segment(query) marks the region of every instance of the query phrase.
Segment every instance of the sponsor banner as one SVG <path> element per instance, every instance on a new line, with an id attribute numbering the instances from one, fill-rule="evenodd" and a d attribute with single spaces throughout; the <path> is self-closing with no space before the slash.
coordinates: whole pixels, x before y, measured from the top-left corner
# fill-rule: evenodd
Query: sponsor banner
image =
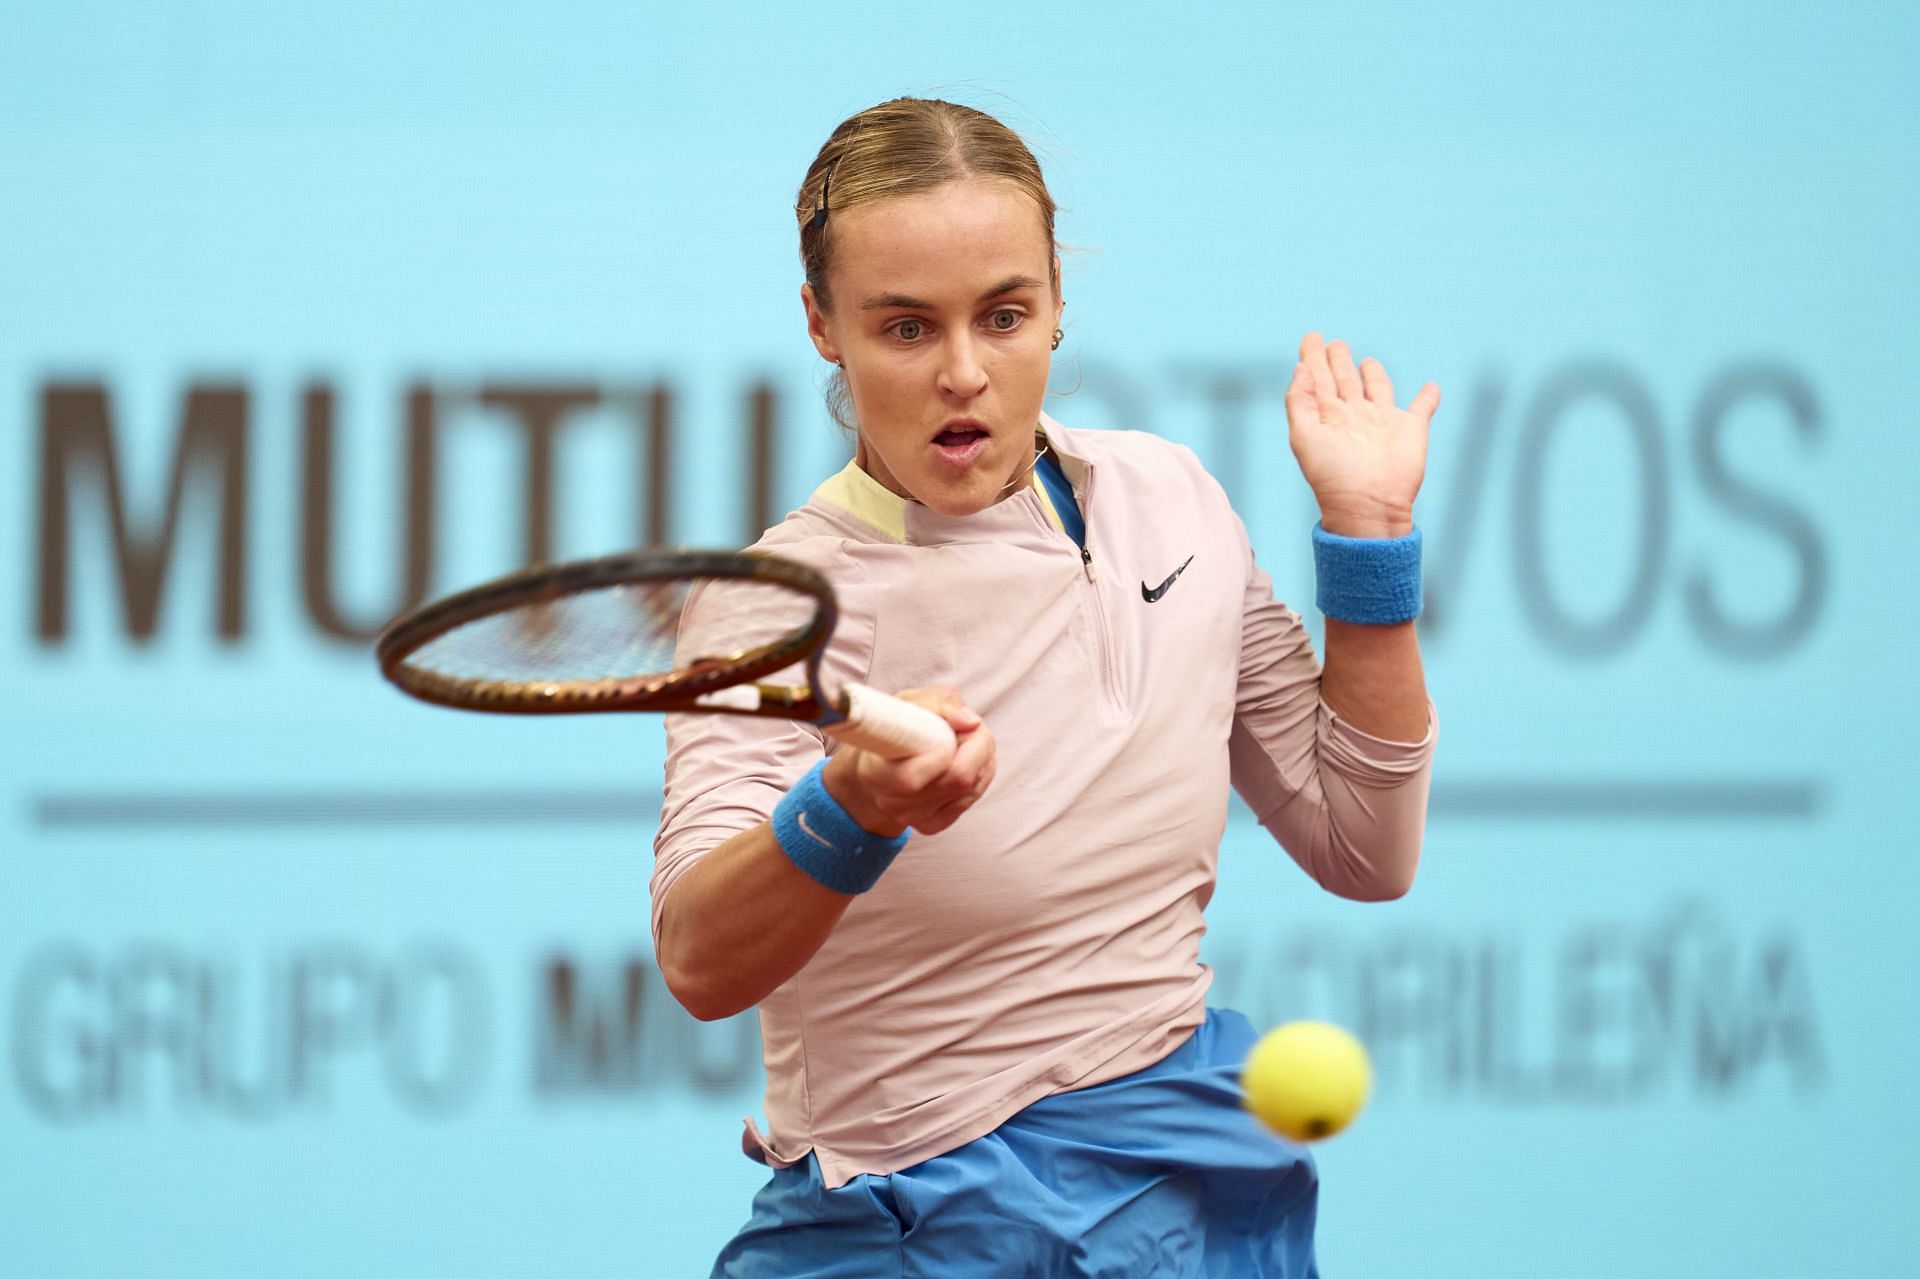
<path id="1" fill-rule="evenodd" d="M 1300 336 L 1315 328 L 1383 360 L 1406 397 L 1428 379 L 1444 388 L 1418 513 L 1427 549 L 1422 645 L 1442 730 L 1423 869 L 1408 898 L 1360 905 L 1321 893 L 1236 806 L 1204 946 L 1216 1000 L 1266 1024 L 1326 1017 L 1368 1042 L 1378 1089 L 1353 1130 L 1319 1149 L 1327 1274 L 1904 1274 L 1919 1243 L 1902 1156 L 1920 1134 L 1904 1088 L 1920 1025 L 1902 978 L 1915 967 L 1912 604 L 1902 523 L 1920 454 L 1899 358 L 1911 337 L 1915 17 L 1891 5 L 1730 17 L 1701 11 L 1237 7 L 1178 15 L 1071 3 L 1028 16 L 724 14 L 602 4 L 484 13 L 443 5 L 243 16 L 228 5 L 44 9 L 1 42 L 0 366 L 0 1274 L 702 1274 L 766 1175 L 738 1147 L 763 1085 L 755 1018 L 695 1022 L 666 992 L 649 946 L 647 888 L 664 742 L 656 720 L 617 716 L 521 722 L 426 709 L 378 680 L 368 643 L 395 610 L 524 564 L 654 544 L 742 545 L 847 459 L 798 306 L 792 192 L 825 134 L 851 111 L 907 89 L 998 111 L 1033 139 L 1061 207 L 1066 319 L 1048 410 L 1074 427 L 1147 430 L 1191 446 L 1226 487 L 1281 595 L 1309 617 L 1313 503 L 1289 456 L 1282 396 Z"/>

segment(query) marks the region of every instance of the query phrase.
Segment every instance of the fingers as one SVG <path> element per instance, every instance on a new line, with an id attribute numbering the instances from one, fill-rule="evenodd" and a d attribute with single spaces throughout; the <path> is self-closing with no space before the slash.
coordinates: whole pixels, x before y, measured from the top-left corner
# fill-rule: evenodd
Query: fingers
<path id="1" fill-rule="evenodd" d="M 1339 399 L 1339 392 L 1327 354 L 1323 335 L 1316 331 L 1308 333 L 1303 339 L 1300 350 L 1301 362 L 1305 369 L 1315 397 L 1319 404 L 1324 406 Z"/>
<path id="2" fill-rule="evenodd" d="M 900 691 L 896 696 L 943 716 L 957 733 L 978 727 L 982 722 L 977 713 L 967 706 L 956 689 L 947 685 L 936 685 Z"/>
<path id="3" fill-rule="evenodd" d="M 880 760 L 882 771 L 862 774 L 873 778 L 876 792 L 883 793 L 897 803 L 911 801 L 934 785 L 947 775 L 957 755 L 956 748 L 937 747 L 916 755 L 893 761 Z"/>
<path id="4" fill-rule="evenodd" d="M 975 797 L 964 797 L 943 807 L 913 823 L 913 829 L 920 834 L 929 835 L 938 834 L 955 824 L 975 802 Z"/>
<path id="5" fill-rule="evenodd" d="M 951 800 L 935 809 L 931 814 L 913 823 L 914 829 L 924 834 L 936 834 L 952 825 L 982 798 L 992 783 L 996 771 L 994 763 L 990 758 L 972 786 Z"/>
<path id="6" fill-rule="evenodd" d="M 896 811 L 900 822 L 923 834 L 934 834 L 946 829 L 962 816 L 986 793 L 996 774 L 993 743 L 990 733 L 983 727 L 963 741 L 948 769 L 901 800 Z"/>
<path id="7" fill-rule="evenodd" d="M 1296 363 L 1292 378 L 1285 396 L 1285 405 L 1290 423 L 1318 420 L 1318 401 L 1313 388 L 1313 378 L 1304 359 Z"/>
<path id="8" fill-rule="evenodd" d="M 1360 365 L 1360 374 L 1365 390 L 1366 398 L 1372 403 L 1390 408 L 1395 406 L 1395 392 L 1391 381 L 1384 367 L 1379 360 L 1368 356 Z"/>
<path id="9" fill-rule="evenodd" d="M 1424 424 L 1429 423 L 1440 402 L 1441 392 L 1437 384 L 1430 382 L 1423 386 L 1412 402 L 1409 411 L 1418 420 Z"/>
<path id="10" fill-rule="evenodd" d="M 946 769 L 923 788 L 917 798 L 923 803 L 937 808 L 965 797 L 977 799 L 991 779 L 996 751 L 991 731 L 982 726 L 960 737 L 959 745 Z"/>
<path id="11" fill-rule="evenodd" d="M 980 716 L 964 704 L 957 691 L 945 685 L 900 691 L 899 697 L 943 716 L 955 732 L 955 743 L 894 761 L 856 750 L 852 760 L 860 794 L 892 823 L 931 834 L 953 823 L 984 794 L 995 774 L 995 742 Z"/>
<path id="12" fill-rule="evenodd" d="M 1300 358 L 1287 397 L 1290 402 L 1299 397 L 1302 408 L 1308 404 L 1303 395 L 1308 389 L 1320 403 L 1336 398 L 1352 402 L 1364 401 L 1390 408 L 1396 405 L 1396 392 L 1383 364 L 1375 357 L 1367 357 L 1356 369 L 1349 344 L 1343 340 L 1325 341 L 1322 334 L 1316 331 L 1307 334 L 1301 343 Z M 1434 387 L 1435 405 L 1439 392 Z"/>
<path id="13" fill-rule="evenodd" d="M 1341 399 L 1351 402 L 1357 402 L 1365 399 L 1365 390 L 1354 364 L 1349 345 L 1343 340 L 1334 340 L 1326 346 L 1326 358 Z"/>

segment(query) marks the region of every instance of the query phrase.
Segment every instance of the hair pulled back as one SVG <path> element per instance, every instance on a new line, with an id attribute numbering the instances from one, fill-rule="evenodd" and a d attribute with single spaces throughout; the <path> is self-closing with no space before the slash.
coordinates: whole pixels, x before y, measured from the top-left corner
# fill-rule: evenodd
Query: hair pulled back
<path id="1" fill-rule="evenodd" d="M 805 278 L 822 310 L 831 312 L 833 302 L 827 281 L 833 258 L 835 214 L 858 205 L 927 191 L 960 178 L 983 178 L 1009 181 L 1035 201 L 1049 249 L 1049 278 L 1056 296 L 1059 290 L 1055 234 L 1055 206 L 1038 163 L 1019 135 L 993 116 L 979 110 L 943 100 L 902 97 L 862 110 L 836 127 L 810 165 L 796 197 L 795 211 Z M 849 400 L 842 372 L 835 371 L 828 393 L 829 410 L 843 426 L 850 425 Z"/>
<path id="2" fill-rule="evenodd" d="M 810 165 L 797 196 L 795 210 L 805 277 L 823 308 L 831 307 L 827 278 L 832 259 L 833 213 L 858 205 L 930 190 L 953 180 L 974 177 L 1009 180 L 1032 199 L 1039 210 L 1048 246 L 1053 247 L 1056 208 L 1036 160 L 1019 135 L 991 115 L 973 108 L 941 100 L 903 97 L 876 105 L 845 120 L 831 134 Z M 824 206 L 828 216 L 820 223 L 815 216 Z"/>

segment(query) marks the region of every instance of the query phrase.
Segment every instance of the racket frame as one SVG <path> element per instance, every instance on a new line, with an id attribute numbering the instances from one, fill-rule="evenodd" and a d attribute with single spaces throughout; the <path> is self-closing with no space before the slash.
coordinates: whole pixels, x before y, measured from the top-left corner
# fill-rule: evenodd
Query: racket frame
<path id="1" fill-rule="evenodd" d="M 819 673 L 824 647 L 838 620 L 837 602 L 830 582 L 810 568 L 778 557 L 745 552 L 649 550 L 554 565 L 537 565 L 439 599 L 395 618 L 381 632 L 374 649 L 384 676 L 413 697 L 453 709 L 528 715 L 642 711 L 720 713 L 807 720 L 825 726 L 845 719 L 847 710 L 825 694 Z M 462 625 L 523 606 L 561 599 L 584 591 L 694 578 L 766 582 L 812 597 L 816 612 L 806 626 L 765 645 L 697 661 L 673 673 L 588 680 L 506 680 L 451 676 L 406 664 L 409 657 L 428 643 Z M 804 661 L 808 685 L 763 684 L 756 679 Z"/>

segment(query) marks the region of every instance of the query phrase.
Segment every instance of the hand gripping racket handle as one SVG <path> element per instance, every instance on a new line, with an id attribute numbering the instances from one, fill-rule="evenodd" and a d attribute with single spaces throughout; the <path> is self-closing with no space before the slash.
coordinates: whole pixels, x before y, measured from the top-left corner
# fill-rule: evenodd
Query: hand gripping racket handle
<path id="1" fill-rule="evenodd" d="M 847 707 L 846 719 L 825 729 L 839 740 L 889 759 L 899 759 L 943 746 L 950 749 L 955 741 L 954 733 L 943 717 L 919 706 L 855 682 L 843 686 Z"/>

